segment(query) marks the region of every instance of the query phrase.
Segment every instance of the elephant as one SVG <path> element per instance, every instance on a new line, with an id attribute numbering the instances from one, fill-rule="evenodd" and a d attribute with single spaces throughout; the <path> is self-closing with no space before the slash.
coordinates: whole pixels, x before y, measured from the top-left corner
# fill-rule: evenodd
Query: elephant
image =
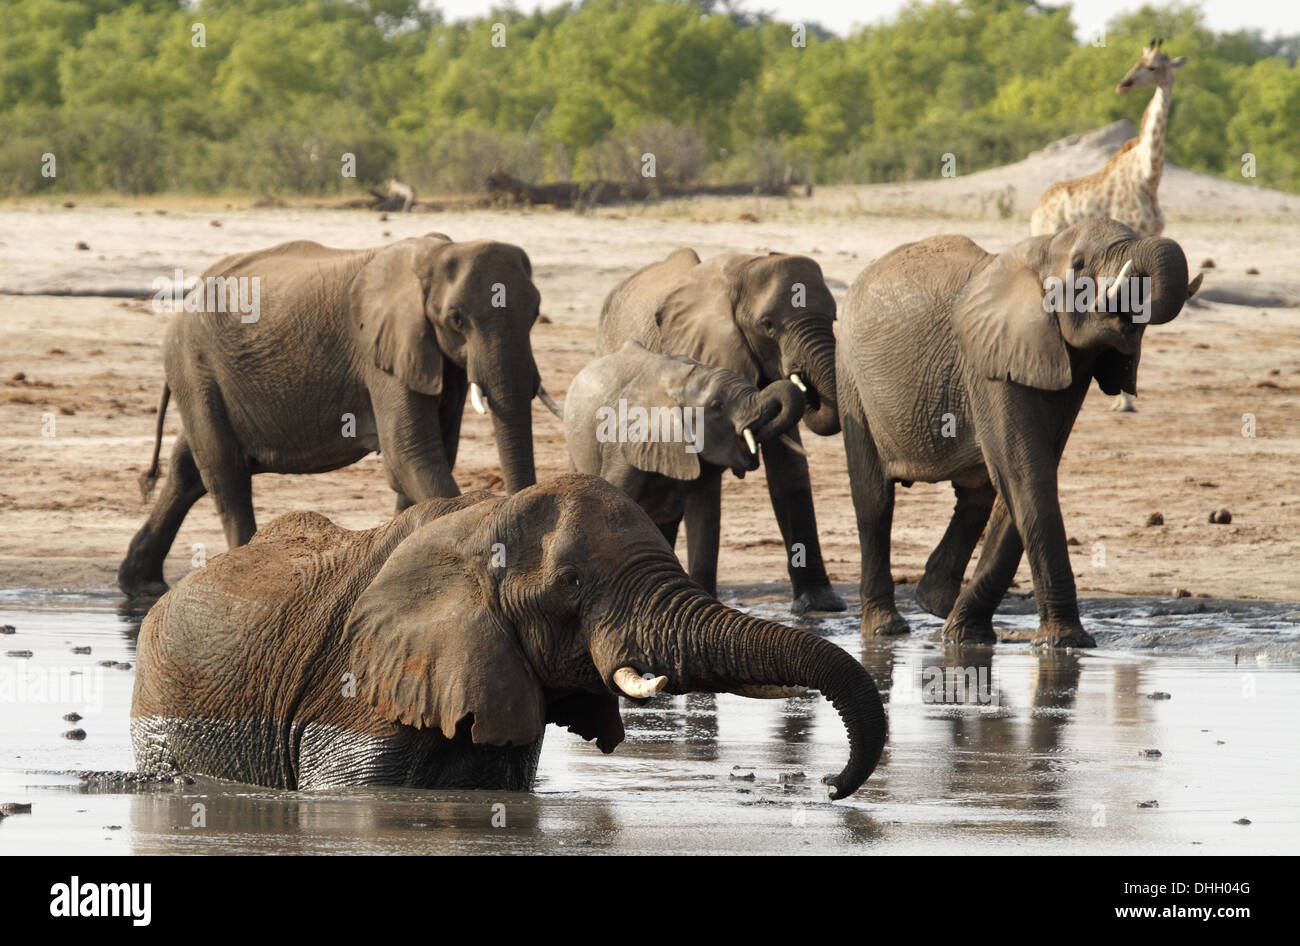
<path id="1" fill-rule="evenodd" d="M 760 388 L 787 377 L 800 388 L 806 401 L 803 420 L 814 433 L 828 437 L 840 431 L 836 400 L 834 323 L 837 307 L 816 262 L 806 257 L 775 253 L 763 255 L 724 255 L 702 262 L 694 251 L 685 247 L 637 271 L 613 290 L 605 300 L 598 322 L 597 355 L 613 354 L 630 339 L 654 352 L 687 356 L 703 364 L 729 369 Z M 783 437 L 769 440 L 761 447 L 770 499 L 787 549 L 794 613 L 846 610 L 846 602 L 833 590 L 822 559 L 807 463 L 796 426 Z"/>
<path id="2" fill-rule="evenodd" d="M 373 248 L 345 251 L 302 240 L 225 258 L 206 271 L 183 311 L 173 316 L 164 336 L 165 383 L 158 413 L 152 462 L 140 485 L 146 500 L 157 477 L 164 419 L 170 395 L 174 394 L 185 425 L 173 448 L 163 488 L 118 570 L 118 585 L 128 596 L 156 596 L 166 591 L 162 564 L 189 508 L 206 492 L 212 495 L 230 548 L 246 544 L 256 530 L 250 480 L 254 473 L 318 473 L 350 465 L 373 451 L 380 452 L 399 511 L 416 501 L 460 493 L 452 474 L 467 391 L 478 411 L 490 406 L 506 490 L 515 491 L 535 482 L 530 403 L 534 395 L 559 410 L 541 385 L 529 342 L 540 301 L 526 253 L 517 246 L 490 241 L 454 242 L 440 233 Z"/>
<path id="3" fill-rule="evenodd" d="M 728 369 L 703 365 L 687 357 L 653 353 L 630 339 L 617 352 L 593 360 L 571 381 L 565 407 L 565 431 L 574 470 L 600 476 L 638 502 L 660 529 L 669 545 L 674 547 L 683 515 L 687 522 L 689 576 L 711 594 L 715 594 L 720 530 L 721 480 L 726 467 L 740 477 L 759 467 L 758 446 L 793 429 L 805 410 L 805 398 L 794 383 L 783 378 L 760 389 Z"/>
<path id="4" fill-rule="evenodd" d="M 609 754 L 625 738 L 618 697 L 642 703 L 656 693 L 729 692 L 771 699 L 814 687 L 832 702 L 846 726 L 850 754 L 841 772 L 826 778 L 835 799 L 859 789 L 880 760 L 888 731 L 884 707 L 871 676 L 847 651 L 813 634 L 745 615 L 719 603 L 688 578 L 661 534 L 638 505 L 597 476 L 570 473 L 505 497 L 481 491 L 417 503 L 377 529 L 348 532 L 317 513 L 292 513 L 275 520 L 245 545 L 215 557 L 156 602 L 140 627 L 130 735 L 140 771 L 186 773 L 285 789 L 370 785 L 439 789 L 531 790 L 547 723 L 564 726 Z"/>
<path id="5" fill-rule="evenodd" d="M 946 620 L 942 637 L 951 642 L 994 643 L 993 613 L 1012 581 L 1023 553 L 1028 552 L 1040 624 L 1032 640 L 1046 646 L 1096 646 L 1081 624 L 1057 489 L 1057 466 L 1092 379 L 1108 394 L 1135 392 L 1141 341 L 1147 324 L 1164 324 L 1175 318 L 1200 285 L 1200 276 L 1189 285 L 1185 255 L 1172 239 L 1144 238 L 1110 218 L 1087 218 L 1055 234 L 1032 237 L 994 255 L 962 236 L 941 236 L 899 246 L 864 269 L 849 290 L 838 354 L 839 403 L 861 551 L 861 629 L 864 634 L 904 634 L 909 627 L 896 608 L 890 566 L 890 539 L 895 483 L 951 481 L 957 499 L 953 516 L 916 589 L 922 608 Z M 960 582 L 982 530 L 985 543 L 971 580 L 964 589 Z"/>

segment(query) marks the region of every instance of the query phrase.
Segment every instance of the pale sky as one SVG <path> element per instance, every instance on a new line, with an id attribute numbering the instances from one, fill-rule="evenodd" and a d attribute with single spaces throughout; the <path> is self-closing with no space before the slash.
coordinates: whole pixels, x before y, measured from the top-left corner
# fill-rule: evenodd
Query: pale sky
<path id="1" fill-rule="evenodd" d="M 857 25 L 871 24 L 890 17 L 903 4 L 903 0 L 742 0 L 746 9 L 767 11 L 788 22 L 803 20 L 817 22 L 834 32 L 844 35 Z M 1200 0 L 1198 4 L 1206 14 L 1207 26 L 1221 32 L 1245 28 L 1260 28 L 1268 35 L 1300 33 L 1300 0 Z M 1077 0 L 1073 5 L 1072 17 L 1077 26 L 1089 29 L 1095 24 L 1104 22 L 1116 14 L 1136 9 L 1142 5 L 1142 0 Z M 426 0 L 427 5 L 438 7 L 451 20 L 483 15 L 494 5 L 494 0 Z M 550 8 L 559 4 L 553 0 L 515 0 L 515 5 L 522 10 L 531 10 L 538 6 Z"/>

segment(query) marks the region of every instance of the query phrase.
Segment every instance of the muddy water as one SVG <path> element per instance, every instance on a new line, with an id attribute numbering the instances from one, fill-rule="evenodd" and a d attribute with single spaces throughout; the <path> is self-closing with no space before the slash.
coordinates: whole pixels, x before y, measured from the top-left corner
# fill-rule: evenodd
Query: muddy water
<path id="1" fill-rule="evenodd" d="M 1017 642 L 990 648 L 945 649 L 936 639 L 939 623 L 903 602 L 916 631 L 907 639 L 862 644 L 853 617 L 809 619 L 798 623 L 860 656 L 887 696 L 892 732 L 884 760 L 865 788 L 848 801 L 828 803 L 818 779 L 843 764 L 847 743 L 835 712 L 817 695 L 773 702 L 709 695 L 659 699 L 642 708 L 625 707 L 628 741 L 610 756 L 553 727 L 548 734 L 535 794 L 364 789 L 310 793 L 279 792 L 202 779 L 190 784 L 141 785 L 65 773 L 133 769 L 127 726 L 139 616 L 119 612 L 113 597 L 30 595 L 0 592 L 0 622 L 18 630 L 0 638 L 0 802 L 31 802 L 33 812 L 0 818 L 0 853 L 564 853 L 627 852 L 697 853 L 1294 852 L 1300 836 L 1296 705 L 1300 705 L 1300 605 L 1199 600 L 1094 599 L 1084 602 L 1084 619 L 1102 646 L 1086 653 L 1040 654 Z M 793 620 L 766 588 L 724 590 L 723 597 L 763 616 Z M 1015 631 L 1035 624 L 1027 601 L 1011 601 L 998 623 Z M 85 740 L 64 739 L 62 733 L 80 728 Z"/>

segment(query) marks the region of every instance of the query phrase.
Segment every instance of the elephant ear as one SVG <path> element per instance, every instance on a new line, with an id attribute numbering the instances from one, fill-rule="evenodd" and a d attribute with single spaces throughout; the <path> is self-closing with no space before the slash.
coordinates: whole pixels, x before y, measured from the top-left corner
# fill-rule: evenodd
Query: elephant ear
<path id="1" fill-rule="evenodd" d="M 970 279 L 954 299 L 950 318 L 965 357 L 979 376 L 1000 381 L 1010 381 L 1042 390 L 1063 390 L 1071 384 L 1069 355 L 1055 313 L 1045 309 L 1043 288 L 1035 271 L 1014 253 L 1004 253 L 993 258 L 987 266 Z"/>
<path id="2" fill-rule="evenodd" d="M 546 712 L 542 687 L 511 630 L 493 613 L 483 574 L 488 555 L 474 562 L 466 550 L 478 547 L 474 533 L 483 520 L 485 504 L 481 504 L 440 518 L 416 530 L 399 544 L 351 609 L 344 632 L 358 693 L 384 719 L 420 729 L 434 729 L 450 740 L 461 723 L 472 718 L 471 738 L 475 744 L 528 745 L 543 735 Z"/>
<path id="3" fill-rule="evenodd" d="M 646 358 L 644 366 L 622 390 L 621 394 L 628 402 L 630 411 L 634 408 L 645 408 L 648 412 L 646 429 L 640 432 L 629 416 L 628 438 L 622 445 L 627 461 L 636 469 L 683 481 L 694 481 L 702 472 L 697 452 L 688 452 L 684 440 L 651 442 L 649 435 L 656 416 L 664 416 L 661 412 L 676 409 L 683 412 L 691 405 L 686 405 L 686 380 L 693 371 L 706 369 L 685 357 L 652 355 Z M 632 441 L 633 433 L 644 433 L 644 439 Z M 693 430 L 697 439 L 703 431 Z"/>
<path id="4" fill-rule="evenodd" d="M 726 368 L 755 383 L 759 380 L 761 368 L 751 351 L 735 316 L 735 308 L 740 296 L 740 272 L 748 258 L 733 256 L 713 259 L 696 266 L 670 289 L 657 306 L 654 317 L 662 338 L 670 340 L 673 351 L 687 355 L 703 364 Z"/>
<path id="5" fill-rule="evenodd" d="M 424 310 L 426 294 L 420 275 L 429 272 L 430 254 L 448 244 L 434 240 L 405 240 L 380 250 L 355 276 L 350 286 L 350 307 L 357 321 L 362 340 L 376 366 L 396 377 L 409 389 L 430 395 L 439 395 L 442 389 L 443 356 Z"/>
<path id="6" fill-rule="evenodd" d="M 1110 348 L 1105 349 L 1093 363 L 1092 373 L 1102 391 L 1108 395 L 1117 395 L 1122 391 L 1132 395 L 1137 395 L 1136 377 L 1140 354 L 1140 346 L 1133 354 L 1126 354 Z"/>

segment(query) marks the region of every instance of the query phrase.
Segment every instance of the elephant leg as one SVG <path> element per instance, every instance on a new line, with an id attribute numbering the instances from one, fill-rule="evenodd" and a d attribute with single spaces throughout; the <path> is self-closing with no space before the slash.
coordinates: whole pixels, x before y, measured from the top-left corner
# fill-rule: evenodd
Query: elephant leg
<path id="1" fill-rule="evenodd" d="M 685 491 L 684 512 L 687 528 L 688 554 L 688 572 L 691 578 L 699 584 L 711 595 L 716 596 L 716 581 L 720 534 L 721 468 L 707 469 L 698 481 Z"/>
<path id="2" fill-rule="evenodd" d="M 797 614 L 813 611 L 844 611 L 848 606 L 831 586 L 822 559 L 807 463 L 805 458 L 784 445 L 776 438 L 762 445 L 769 494 L 788 555 L 788 568 L 794 596 L 792 611 Z M 798 429 L 793 427 L 787 435 L 799 443 Z"/>
<path id="3" fill-rule="evenodd" d="M 468 387 L 464 369 L 450 362 L 444 362 L 444 384 L 438 411 L 443 451 L 449 470 L 454 470 L 458 452 L 459 439 Z"/>
<path id="4" fill-rule="evenodd" d="M 168 465 L 168 471 L 147 520 L 132 539 L 127 553 L 118 570 L 117 581 L 119 588 L 129 596 L 149 597 L 164 594 L 168 587 L 163 577 L 163 562 L 189 509 L 206 492 L 199 470 L 183 433 L 175 441 Z"/>
<path id="5" fill-rule="evenodd" d="M 1032 640 L 1034 644 L 1044 646 L 1096 647 L 1096 642 L 1083 628 L 1078 610 L 1077 593 L 1057 491 L 1056 467 L 1037 476 L 1029 474 L 1024 466 L 1008 473 L 1005 495 L 1009 497 L 1008 505 L 1023 541 L 1032 572 L 1040 625 Z"/>
<path id="6" fill-rule="evenodd" d="M 988 521 L 996 493 L 991 484 L 975 487 L 965 487 L 954 484 L 956 503 L 952 518 L 942 539 L 927 561 L 925 572 L 917 587 L 917 600 L 925 610 L 936 617 L 947 618 L 961 589 L 961 581 L 974 549 Z"/>
<path id="7" fill-rule="evenodd" d="M 395 504 L 394 515 L 400 513 L 415 503 L 403 492 L 401 487 L 392 473 L 387 467 L 385 471 L 387 476 L 388 482 L 395 495 Z"/>
<path id="8" fill-rule="evenodd" d="M 451 466 L 445 453 L 439 413 L 440 399 L 407 390 L 394 380 L 384 391 L 371 391 L 381 452 L 390 484 L 396 493 L 399 512 L 406 505 L 429 498 L 458 496 L 460 492 L 451 472 Z"/>
<path id="9" fill-rule="evenodd" d="M 943 640 L 955 643 L 996 643 L 992 620 L 994 613 L 1014 578 L 1023 552 L 1023 545 L 1011 514 L 1002 498 L 998 496 L 993 505 L 985 534 L 984 546 L 971 581 L 959 594 L 947 618 L 942 633 Z"/>
<path id="10" fill-rule="evenodd" d="M 235 548 L 246 544 L 256 531 L 251 488 L 252 474 L 248 459 L 226 417 L 219 391 L 199 391 L 200 402 L 206 409 L 185 416 L 187 439 L 207 492 L 212 496 L 229 548 Z"/>
<path id="11" fill-rule="evenodd" d="M 670 546 L 675 549 L 681 519 L 676 519 L 671 521 L 657 522 L 656 525 L 659 529 Z"/>
<path id="12" fill-rule="evenodd" d="M 896 609 L 890 557 L 894 483 L 884 475 L 879 456 L 864 420 L 860 415 L 842 408 L 841 416 L 852 498 L 856 515 L 861 557 L 860 587 L 861 609 L 860 631 L 865 635 L 890 635 L 906 633 L 911 629 Z"/>

